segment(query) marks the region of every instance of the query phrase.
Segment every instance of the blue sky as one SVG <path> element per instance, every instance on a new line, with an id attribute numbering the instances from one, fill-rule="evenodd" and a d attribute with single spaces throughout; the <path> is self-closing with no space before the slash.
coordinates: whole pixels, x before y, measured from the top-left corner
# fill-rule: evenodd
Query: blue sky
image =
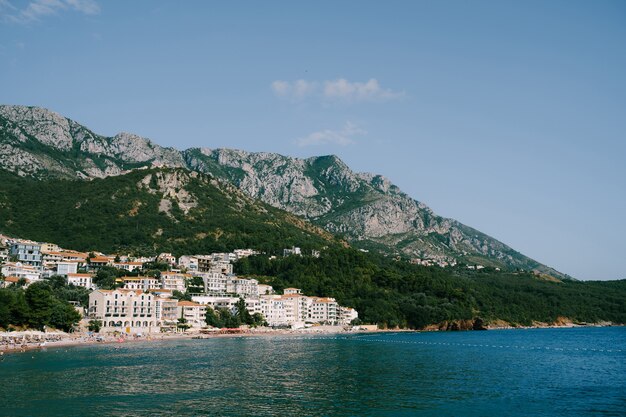
<path id="1" fill-rule="evenodd" d="M 626 228 L 623 216 L 626 212 L 626 4 L 622 1 L 546 1 L 260 2 L 39 0 L 33 1 L 0 0 L 0 103 L 44 106 L 82 123 L 101 134 L 112 135 L 122 130 L 139 134 L 163 145 L 178 147 L 226 147 L 273 152 L 302 157 L 336 153 L 354 169 L 384 174 L 411 196 L 431 206 L 439 214 L 459 220 L 497 238 L 533 258 L 581 279 L 626 279 Z"/>

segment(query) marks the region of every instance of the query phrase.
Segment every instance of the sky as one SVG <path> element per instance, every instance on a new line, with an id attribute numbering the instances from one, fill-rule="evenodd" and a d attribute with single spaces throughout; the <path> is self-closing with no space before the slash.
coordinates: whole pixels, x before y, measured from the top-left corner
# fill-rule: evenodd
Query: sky
<path id="1" fill-rule="evenodd" d="M 98 133 L 111 136 L 121 131 L 142 135 L 164 146 L 226 148 L 274 152 L 297 157 L 336 154 L 356 171 L 380 173 L 440 215 L 456 219 L 494 237 L 530 257 L 580 279 L 626 279 L 626 47 L 626 1 L 370 1 L 262 2 L 42 0 L 0 0 L 0 103 L 43 106 L 78 121 Z"/>

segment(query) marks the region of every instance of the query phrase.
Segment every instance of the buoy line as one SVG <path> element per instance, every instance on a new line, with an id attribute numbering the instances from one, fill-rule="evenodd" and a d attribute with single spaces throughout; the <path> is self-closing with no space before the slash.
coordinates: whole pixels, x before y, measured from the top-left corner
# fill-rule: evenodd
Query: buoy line
<path id="1" fill-rule="evenodd" d="M 333 337 L 305 337 L 302 336 L 298 337 L 280 338 L 280 340 L 322 340 L 326 341 L 333 340 L 344 340 L 362 342 L 369 342 L 418 345 L 437 346 L 481 347 L 503 349 L 514 349 L 532 351 L 547 351 L 590 352 L 597 352 L 620 353 L 625 351 L 621 349 L 587 348 L 573 348 L 538 346 L 510 345 L 505 345 L 488 343 L 484 344 L 476 343 L 435 342 L 429 341 L 415 341 L 399 340 L 379 339 L 381 338 L 372 339 L 367 336 L 341 337 L 337 336 Z"/>

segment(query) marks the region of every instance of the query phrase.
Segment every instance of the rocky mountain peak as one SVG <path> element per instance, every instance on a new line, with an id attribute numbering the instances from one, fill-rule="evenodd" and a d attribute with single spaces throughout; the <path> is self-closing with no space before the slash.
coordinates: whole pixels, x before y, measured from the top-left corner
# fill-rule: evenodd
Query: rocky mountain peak
<path id="1" fill-rule="evenodd" d="M 536 270 L 562 277 L 558 272 L 520 254 L 504 244 L 456 221 L 438 216 L 426 205 L 408 196 L 381 175 L 369 173 L 354 173 L 336 154 L 302 159 L 266 152 L 250 152 L 232 149 L 193 148 L 181 152 L 175 149 L 162 147 L 145 138 L 129 133 L 120 133 L 112 137 L 100 136 L 79 124 L 46 109 L 20 106 L 0 106 L 0 167 L 23 176 L 77 178 L 95 178 L 122 174 L 134 169 L 154 166 L 177 167 L 208 174 L 248 196 L 307 219 L 333 233 L 342 234 L 354 244 L 420 259 L 434 259 L 450 263 L 460 261 L 487 265 Z M 176 185 L 183 177 L 158 178 L 158 189 L 184 207 L 190 207 L 195 203 L 176 193 Z"/>

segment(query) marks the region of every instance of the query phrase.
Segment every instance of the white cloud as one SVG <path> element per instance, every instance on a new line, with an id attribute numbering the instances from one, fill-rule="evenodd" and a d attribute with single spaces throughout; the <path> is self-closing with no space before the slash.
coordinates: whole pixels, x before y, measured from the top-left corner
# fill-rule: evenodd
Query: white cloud
<path id="1" fill-rule="evenodd" d="M 315 82 L 311 82 L 300 79 L 292 82 L 277 80 L 272 83 L 272 89 L 277 96 L 295 100 L 300 100 L 315 93 L 317 86 Z"/>
<path id="2" fill-rule="evenodd" d="M 64 11 L 76 11 L 84 14 L 91 15 L 100 13 L 100 5 L 94 0 L 35 0 L 31 1 L 24 7 L 20 9 L 16 7 L 8 0 L 0 0 L 0 15 L 6 20 L 18 23 L 26 23 L 39 20 L 45 16 L 54 15 Z"/>
<path id="3" fill-rule="evenodd" d="M 327 80 L 322 82 L 302 80 L 302 79 L 292 82 L 281 80 L 274 81 L 271 85 L 272 89 L 277 96 L 283 98 L 298 101 L 310 97 L 315 96 L 327 101 L 361 102 L 362 101 L 384 101 L 399 98 L 404 96 L 405 92 L 395 92 L 389 89 L 383 89 L 377 80 L 372 78 L 365 82 L 352 82 L 343 78 L 333 80 Z"/>
<path id="4" fill-rule="evenodd" d="M 324 97 L 331 99 L 337 99 L 349 101 L 379 101 L 399 98 L 405 94 L 402 92 L 394 92 L 391 90 L 381 88 L 378 81 L 373 78 L 364 83 L 356 82 L 351 82 L 343 78 L 332 81 L 326 81 L 324 84 Z"/>
<path id="5" fill-rule="evenodd" d="M 98 14 L 100 10 L 99 4 L 94 0 L 66 0 L 67 5 L 68 4 L 76 10 L 81 12 L 85 14 L 91 15 Z"/>
<path id="6" fill-rule="evenodd" d="M 296 140 L 296 144 L 301 147 L 331 144 L 332 145 L 348 146 L 356 143 L 354 137 L 367 134 L 367 132 L 356 125 L 348 121 L 340 130 L 330 130 L 330 129 L 314 132 L 307 136 Z"/>

